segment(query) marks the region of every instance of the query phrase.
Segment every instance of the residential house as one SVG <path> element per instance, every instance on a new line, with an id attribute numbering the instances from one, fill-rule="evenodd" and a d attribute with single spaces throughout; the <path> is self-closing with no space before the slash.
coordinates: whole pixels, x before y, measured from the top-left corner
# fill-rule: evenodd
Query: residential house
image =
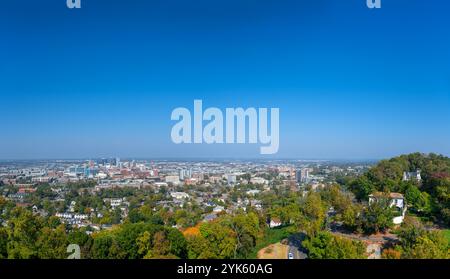
<path id="1" fill-rule="evenodd" d="M 421 175 L 421 171 L 419 170 L 418 170 L 414 172 L 404 172 L 403 175 L 403 181 L 410 181 L 414 180 L 420 182 L 422 179 Z"/>
<path id="2" fill-rule="evenodd" d="M 389 207 L 397 209 L 397 213 L 395 217 L 393 219 L 393 223 L 397 225 L 402 224 L 404 220 L 406 214 L 407 208 L 404 196 L 402 194 L 398 193 L 391 193 L 387 194 L 385 193 L 377 192 L 369 196 L 369 204 L 383 200 L 388 200 Z"/>
<path id="3" fill-rule="evenodd" d="M 269 225 L 270 228 L 274 228 L 281 227 L 282 225 L 282 223 L 280 219 L 278 218 L 271 218 Z"/>

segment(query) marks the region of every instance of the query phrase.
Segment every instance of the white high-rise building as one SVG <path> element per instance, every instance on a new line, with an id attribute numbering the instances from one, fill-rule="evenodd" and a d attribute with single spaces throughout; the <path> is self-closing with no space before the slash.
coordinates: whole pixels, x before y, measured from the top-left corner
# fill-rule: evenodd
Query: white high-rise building
<path id="1" fill-rule="evenodd" d="M 304 169 L 297 170 L 296 173 L 296 180 L 298 183 L 302 183 L 307 182 L 309 178 L 309 174 L 310 170 L 307 168 L 302 168 Z"/>
<path id="2" fill-rule="evenodd" d="M 192 178 L 192 169 L 181 169 L 179 175 L 180 180 L 183 180 L 187 178 Z"/>
<path id="3" fill-rule="evenodd" d="M 236 175 L 230 174 L 228 175 L 227 176 L 227 181 L 229 185 L 236 184 L 237 180 Z"/>

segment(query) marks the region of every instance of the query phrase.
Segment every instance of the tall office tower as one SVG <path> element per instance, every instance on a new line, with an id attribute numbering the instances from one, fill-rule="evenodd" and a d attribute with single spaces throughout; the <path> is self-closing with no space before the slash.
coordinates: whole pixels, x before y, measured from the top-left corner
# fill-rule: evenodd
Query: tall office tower
<path id="1" fill-rule="evenodd" d="M 302 168 L 304 169 L 297 170 L 296 173 L 296 180 L 299 184 L 300 183 L 308 182 L 309 176 L 309 171 L 311 171 L 307 168 Z"/>
<path id="2" fill-rule="evenodd" d="M 307 169 L 304 169 L 304 178 L 306 182 L 309 178 L 309 171 L 311 170 Z"/>
<path id="3" fill-rule="evenodd" d="M 188 169 L 181 169 L 179 172 L 180 181 L 181 180 L 183 180 L 187 178 L 192 178 L 192 168 Z"/>
<path id="4" fill-rule="evenodd" d="M 296 173 L 296 180 L 298 183 L 302 183 L 303 181 L 302 170 L 297 170 Z"/>

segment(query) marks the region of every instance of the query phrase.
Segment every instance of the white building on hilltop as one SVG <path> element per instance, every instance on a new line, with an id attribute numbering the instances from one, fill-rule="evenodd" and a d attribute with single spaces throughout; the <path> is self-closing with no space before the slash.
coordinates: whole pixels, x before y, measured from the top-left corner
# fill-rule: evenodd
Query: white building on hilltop
<path id="1" fill-rule="evenodd" d="M 421 176 L 421 172 L 422 171 L 418 170 L 414 172 L 404 172 L 403 175 L 403 181 L 408 181 L 415 180 L 420 182 L 422 180 Z"/>

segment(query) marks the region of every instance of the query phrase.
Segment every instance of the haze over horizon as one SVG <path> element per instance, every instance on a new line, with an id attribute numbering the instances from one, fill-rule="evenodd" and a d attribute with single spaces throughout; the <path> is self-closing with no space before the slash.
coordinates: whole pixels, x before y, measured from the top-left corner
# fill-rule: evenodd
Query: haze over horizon
<path id="1" fill-rule="evenodd" d="M 0 48 L 0 96 L 3 104 L 0 143 L 0 159 L 42 159 L 120 157 L 125 158 L 248 158 L 383 159 L 414 152 L 435 153 L 450 156 L 450 35 L 449 1 L 425 1 L 384 1 L 381 10 L 369 10 L 362 0 L 337 1 L 327 0 L 305 1 L 195 1 L 136 1 L 100 0 L 84 1 L 81 10 L 68 10 L 64 1 L 29 1 L 25 6 L 17 1 L 6 1 L 0 12 L 0 32 L 3 38 Z M 195 98 L 203 100 L 204 107 L 280 108 L 280 150 L 275 156 L 259 156 L 260 144 L 228 145 L 174 145 L 169 137 L 174 121 L 169 120 L 172 110 L 180 106 L 192 109 Z"/>

